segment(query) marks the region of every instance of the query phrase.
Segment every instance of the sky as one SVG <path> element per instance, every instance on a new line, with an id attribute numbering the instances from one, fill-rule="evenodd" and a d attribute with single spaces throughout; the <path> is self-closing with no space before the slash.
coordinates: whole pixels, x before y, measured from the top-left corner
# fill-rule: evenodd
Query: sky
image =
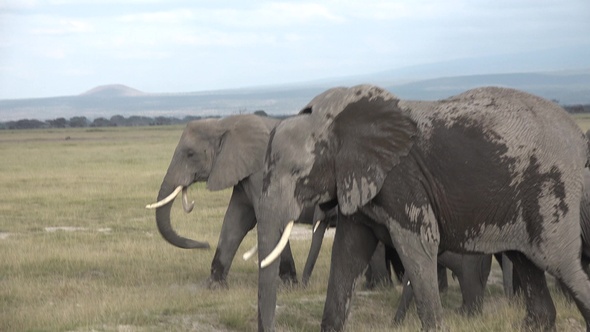
<path id="1" fill-rule="evenodd" d="M 575 46 L 590 49 L 590 1 L 586 0 L 390 0 L 240 1 L 122 0 L 0 0 L 0 99 L 13 99 L 76 95 L 100 85 L 123 84 L 144 92 L 157 93 L 188 92 L 303 82 L 320 79 L 364 74 L 423 64 L 476 57 L 534 52 Z"/>

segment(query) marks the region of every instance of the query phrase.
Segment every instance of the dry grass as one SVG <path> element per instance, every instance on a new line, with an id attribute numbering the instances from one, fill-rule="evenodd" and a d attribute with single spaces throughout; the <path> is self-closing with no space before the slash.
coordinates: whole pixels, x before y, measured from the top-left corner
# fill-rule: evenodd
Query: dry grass
<path id="1" fill-rule="evenodd" d="M 229 279 L 230 290 L 208 290 L 205 286 L 214 250 L 193 251 L 174 248 L 164 241 L 156 230 L 153 211 L 144 210 L 144 205 L 153 201 L 183 127 L 153 127 L 101 130 L 79 129 L 27 131 L 0 131 L 0 280 L 0 331 L 256 331 L 257 270 L 253 262 L 234 261 Z M 328 275 L 331 239 L 327 238 L 308 289 L 282 287 L 278 300 L 277 329 L 281 331 L 318 331 L 321 319 Z M 524 313 L 520 302 L 508 302 L 503 296 L 499 283 L 489 286 L 483 316 L 468 319 L 453 313 L 461 301 L 457 285 L 451 278 L 451 289 L 442 295 L 446 324 L 454 331 L 507 331 L 519 325 Z M 174 208 L 172 218 L 179 234 L 208 242 L 215 248 L 230 191 L 207 192 L 201 184 L 190 188 L 197 205 L 192 215 L 185 215 L 178 206 Z M 389 331 L 400 292 L 399 286 L 368 292 L 358 286 L 347 331 Z M 559 330 L 581 329 L 581 318 L 576 308 L 556 294 Z M 299 239 L 292 244 L 297 266 L 301 272 L 309 247 L 309 239 Z M 415 331 L 421 325 L 412 309 L 400 331 Z M 255 244 L 255 234 L 249 234 L 240 248 L 240 254 Z"/>

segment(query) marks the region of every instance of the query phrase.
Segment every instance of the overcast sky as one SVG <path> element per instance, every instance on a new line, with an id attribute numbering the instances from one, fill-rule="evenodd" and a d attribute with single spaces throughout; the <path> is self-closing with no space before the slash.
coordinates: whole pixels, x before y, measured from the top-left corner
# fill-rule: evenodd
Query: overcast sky
<path id="1" fill-rule="evenodd" d="M 528 52 L 575 46 L 590 47 L 590 0 L 442 0 L 282 1 L 78 0 L 0 0 L 0 99 L 76 95 L 99 85 L 124 84 L 145 92 L 186 92 L 296 82 L 325 78 L 368 73 L 426 63 L 490 55 Z"/>

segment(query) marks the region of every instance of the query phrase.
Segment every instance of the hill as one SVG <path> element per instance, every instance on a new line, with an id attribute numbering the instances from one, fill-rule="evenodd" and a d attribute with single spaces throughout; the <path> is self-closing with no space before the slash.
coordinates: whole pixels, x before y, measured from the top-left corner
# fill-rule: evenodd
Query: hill
<path id="1" fill-rule="evenodd" d="M 144 95 L 144 93 L 140 91 L 121 84 L 114 84 L 112 85 L 106 85 L 98 86 L 88 91 L 81 94 L 83 96 L 107 97 L 105 98 L 113 97 L 127 97 Z"/>

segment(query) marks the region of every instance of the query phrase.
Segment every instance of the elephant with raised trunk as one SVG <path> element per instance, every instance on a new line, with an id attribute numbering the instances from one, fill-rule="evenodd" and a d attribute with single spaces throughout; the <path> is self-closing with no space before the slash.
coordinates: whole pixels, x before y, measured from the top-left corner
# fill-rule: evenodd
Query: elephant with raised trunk
<path id="1" fill-rule="evenodd" d="M 444 100 L 433 102 L 404 102 L 377 86 L 362 85 L 349 88 L 335 88 L 318 95 L 296 116 L 282 121 L 273 131 L 266 154 L 262 193 L 258 213 L 258 239 L 259 257 L 258 324 L 261 331 L 274 331 L 278 264 L 276 260 L 289 234 L 291 221 L 297 219 L 304 206 L 334 202 L 339 206 L 338 224 L 332 249 L 331 268 L 322 323 L 323 331 L 342 331 L 350 308 L 355 279 L 364 270 L 379 240 L 396 248 L 413 288 L 418 315 L 425 331 L 444 328 L 441 303 L 436 280 L 437 253 L 445 251 L 485 254 L 506 252 L 519 276 L 524 276 L 526 315 L 524 324 L 533 330 L 554 328 L 556 313 L 544 276 L 546 270 L 567 286 L 590 331 L 590 282 L 581 265 L 580 203 L 584 168 L 588 165 L 588 143 L 579 127 L 562 108 L 544 99 L 512 89 L 490 87 L 474 89 Z"/>
<path id="2" fill-rule="evenodd" d="M 182 134 L 160 188 L 156 203 L 147 206 L 156 209 L 156 218 L 158 229 L 164 239 L 173 245 L 182 248 L 209 248 L 209 244 L 185 238 L 177 234 L 171 226 L 170 213 L 174 198 L 182 192 L 182 204 L 187 213 L 191 211 L 194 203 L 190 203 L 187 194 L 187 187 L 196 182 L 206 182 L 208 190 L 219 190 L 234 187 L 224 219 L 215 254 L 211 266 L 211 274 L 208 280 L 209 287 L 227 286 L 226 279 L 238 247 L 245 236 L 256 224 L 255 208 L 261 192 L 263 159 L 270 132 L 280 120 L 269 117 L 248 114 L 231 116 L 219 119 L 206 119 L 193 121 L 188 124 Z M 295 265 L 288 246 L 282 260 L 280 275 L 284 281 L 297 282 Z"/>

